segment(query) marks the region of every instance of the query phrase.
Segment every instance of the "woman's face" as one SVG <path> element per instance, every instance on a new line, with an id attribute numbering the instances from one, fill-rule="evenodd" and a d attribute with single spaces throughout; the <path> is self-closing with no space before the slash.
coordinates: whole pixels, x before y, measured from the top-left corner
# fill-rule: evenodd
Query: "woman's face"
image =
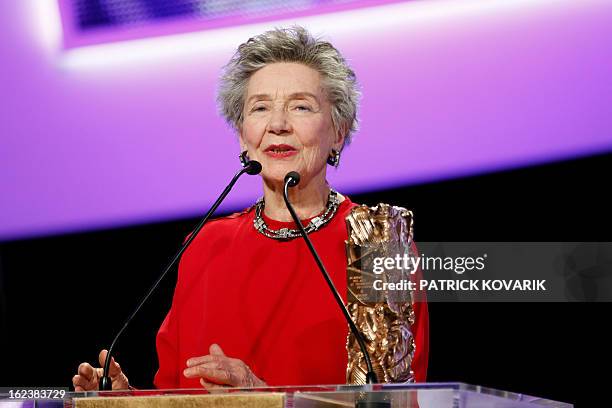
<path id="1" fill-rule="evenodd" d="M 326 161 L 332 149 L 340 150 L 344 139 L 342 134 L 334 129 L 331 112 L 331 106 L 323 89 L 320 74 L 315 70 L 299 63 L 275 63 L 266 66 L 252 75 L 248 84 L 244 108 L 244 118 L 240 136 L 241 150 L 248 150 L 249 157 L 260 162 L 263 168 L 262 175 L 266 180 L 275 183 L 283 182 L 285 175 L 292 170 L 301 174 L 301 186 L 313 180 L 325 182 Z"/>

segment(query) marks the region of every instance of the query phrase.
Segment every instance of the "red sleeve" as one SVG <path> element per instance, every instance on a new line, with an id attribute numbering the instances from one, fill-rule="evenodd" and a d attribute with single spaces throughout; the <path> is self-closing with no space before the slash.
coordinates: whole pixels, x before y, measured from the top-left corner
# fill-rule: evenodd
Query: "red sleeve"
<path id="1" fill-rule="evenodd" d="M 180 296 L 179 291 L 180 286 L 184 269 L 185 258 L 183 255 L 179 262 L 177 282 L 175 288 L 171 307 L 158 331 L 156 339 L 156 345 L 159 367 L 154 379 L 154 384 L 157 389 L 173 389 L 180 388 L 179 369 L 178 339 L 177 300 Z M 183 242 L 184 243 L 188 240 L 191 235 L 190 233 Z"/>
<path id="2" fill-rule="evenodd" d="M 173 309 L 172 307 L 163 322 L 158 332 L 156 340 L 156 345 L 159 364 L 159 368 L 154 379 L 154 384 L 157 389 L 172 389 L 179 388 L 179 379 L 176 377 L 178 372 L 177 367 L 178 358 L 177 349 L 178 339 L 176 323 L 173 317 Z"/>
<path id="3" fill-rule="evenodd" d="M 171 307 L 158 331 L 156 339 L 156 345 L 159 367 L 154 379 L 154 384 L 157 389 L 173 389 L 180 388 L 180 381 L 179 374 L 182 370 L 179 364 L 178 329 L 177 309 L 180 297 L 180 291 L 181 285 L 185 279 L 185 273 L 187 258 L 184 253 L 179 261 L 177 281 L 174 292 Z M 183 245 L 191 237 L 192 232 L 183 239 Z M 194 246 L 195 242 L 191 243 L 190 248 Z"/>
<path id="4" fill-rule="evenodd" d="M 414 303 L 415 322 L 412 328 L 415 339 L 415 352 L 412 364 L 412 368 L 414 372 L 416 382 L 426 382 L 429 350 L 429 329 L 428 310 L 426 302 L 419 301 Z"/>
<path id="5" fill-rule="evenodd" d="M 412 331 L 415 341 L 415 352 L 412 363 L 412 368 L 414 372 L 416 382 L 426 382 L 428 364 L 429 348 L 429 326 L 428 309 L 425 291 L 417 290 L 414 305 L 415 321 L 412 327 Z M 418 289 L 418 283 L 422 278 L 422 272 L 420 267 L 414 276 Z M 415 255 L 418 257 L 419 253 L 417 248 L 413 241 L 412 246 Z"/>

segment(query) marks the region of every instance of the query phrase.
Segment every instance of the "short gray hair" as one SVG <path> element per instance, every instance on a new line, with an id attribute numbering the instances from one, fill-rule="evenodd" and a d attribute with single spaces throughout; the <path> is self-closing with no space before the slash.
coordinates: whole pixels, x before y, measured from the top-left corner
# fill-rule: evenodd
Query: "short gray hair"
<path id="1" fill-rule="evenodd" d="M 239 46 L 237 51 L 223 70 L 217 97 L 220 112 L 227 122 L 239 132 L 243 121 L 244 100 L 249 79 L 254 73 L 268 64 L 280 62 L 301 63 L 318 71 L 322 78 L 324 88 L 332 108 L 332 119 L 335 127 L 345 132 L 345 143 L 350 142 L 352 133 L 356 131 L 358 126 L 357 111 L 360 94 L 354 71 L 349 66 L 338 50 L 330 43 L 314 37 L 303 27 L 295 26 L 291 28 L 277 28 L 254 37 Z"/>

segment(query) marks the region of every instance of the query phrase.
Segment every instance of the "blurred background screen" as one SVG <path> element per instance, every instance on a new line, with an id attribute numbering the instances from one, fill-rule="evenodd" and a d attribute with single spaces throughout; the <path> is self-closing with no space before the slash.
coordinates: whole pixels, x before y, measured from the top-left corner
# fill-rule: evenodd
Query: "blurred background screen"
<path id="1" fill-rule="evenodd" d="M 394 2 L 374 5 L 356 1 L 211 1 L 27 0 L 0 2 L 2 71 L 2 147 L 0 151 L 0 241 L 193 217 L 205 210 L 239 166 L 237 137 L 218 115 L 214 97 L 221 69 L 239 44 L 270 27 L 300 24 L 335 44 L 354 67 L 363 92 L 359 132 L 343 154 L 341 169 L 329 173 L 330 182 L 343 192 L 352 194 L 451 179 L 608 152 L 612 149 L 612 47 L 608 44 L 612 34 L 612 2 L 600 0 L 517 1 L 489 0 Z M 260 193 L 257 180 L 243 180 L 224 204 L 222 211 L 238 210 L 252 204 Z M 196 23 L 225 18 L 223 27 L 204 29 Z M 255 23 L 236 20 L 236 16 L 266 16 Z"/>

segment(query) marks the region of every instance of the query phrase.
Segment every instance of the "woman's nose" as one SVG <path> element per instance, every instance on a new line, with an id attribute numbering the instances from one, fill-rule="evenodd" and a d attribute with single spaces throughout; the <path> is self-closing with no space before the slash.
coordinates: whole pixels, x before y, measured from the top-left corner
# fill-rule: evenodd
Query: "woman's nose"
<path id="1" fill-rule="evenodd" d="M 271 114 L 270 119 L 268 126 L 268 131 L 275 134 L 279 134 L 290 133 L 292 129 L 288 118 L 287 112 L 283 109 L 274 109 Z"/>

